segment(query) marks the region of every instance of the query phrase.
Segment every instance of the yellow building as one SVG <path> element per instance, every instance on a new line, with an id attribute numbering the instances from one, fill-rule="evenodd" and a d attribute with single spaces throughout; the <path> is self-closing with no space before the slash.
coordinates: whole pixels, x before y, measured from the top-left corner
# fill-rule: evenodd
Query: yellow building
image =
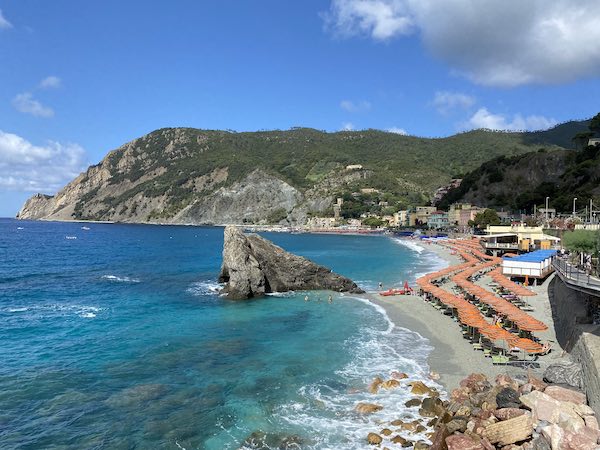
<path id="1" fill-rule="evenodd" d="M 482 246 L 488 250 L 497 252 L 518 251 L 524 251 L 526 252 L 538 249 L 549 249 L 555 246 L 561 240 L 553 236 L 544 234 L 542 227 L 531 227 L 521 224 L 516 225 L 498 226 L 488 225 L 485 231 L 487 235 L 482 238 Z"/>

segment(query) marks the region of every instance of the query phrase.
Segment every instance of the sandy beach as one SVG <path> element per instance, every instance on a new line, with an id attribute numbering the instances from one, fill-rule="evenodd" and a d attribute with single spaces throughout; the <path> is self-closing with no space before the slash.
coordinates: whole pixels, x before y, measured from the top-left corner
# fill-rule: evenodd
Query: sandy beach
<path id="1" fill-rule="evenodd" d="M 547 293 L 548 279 L 540 286 L 533 288 L 537 295 L 531 298 L 530 303 L 535 309 L 531 315 L 547 324 L 549 328 L 544 332 L 535 334 L 545 341 L 553 342 L 553 351 L 548 355 L 541 357 L 527 368 L 505 365 L 494 366 L 489 358 L 484 357 L 483 352 L 474 350 L 471 344 L 463 337 L 458 323 L 435 309 L 420 296 L 401 296 L 383 297 L 376 294 L 370 295 L 370 299 L 384 308 L 390 318 L 396 325 L 416 332 L 429 340 L 434 349 L 429 357 L 429 364 L 432 371 L 440 374 L 440 382 L 448 392 L 458 386 L 460 381 L 470 374 L 475 372 L 484 374 L 493 379 L 496 375 L 504 373 L 512 376 L 519 373 L 525 373 L 530 370 L 539 376 L 548 365 L 562 358 L 562 351 L 556 342 L 549 301 Z M 426 250 L 433 252 L 445 260 L 451 265 L 463 262 L 456 256 L 451 254 L 448 249 L 439 245 L 427 245 Z M 490 280 L 483 276 L 478 282 L 485 284 Z"/>

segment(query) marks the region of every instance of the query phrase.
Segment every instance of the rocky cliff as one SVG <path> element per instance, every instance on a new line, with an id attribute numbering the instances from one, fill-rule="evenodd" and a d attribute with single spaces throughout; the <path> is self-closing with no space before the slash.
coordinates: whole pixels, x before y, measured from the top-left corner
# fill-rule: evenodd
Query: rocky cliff
<path id="1" fill-rule="evenodd" d="M 365 292 L 349 279 L 334 273 L 329 269 L 318 265 L 302 257 L 291 254 L 267 240 L 255 234 L 246 235 L 238 228 L 234 226 L 227 226 L 224 233 L 223 261 L 219 281 L 227 284 L 223 290 L 230 299 L 245 299 L 259 297 L 272 292 L 284 292 L 298 290 L 330 290 L 340 292 L 361 293 Z"/>

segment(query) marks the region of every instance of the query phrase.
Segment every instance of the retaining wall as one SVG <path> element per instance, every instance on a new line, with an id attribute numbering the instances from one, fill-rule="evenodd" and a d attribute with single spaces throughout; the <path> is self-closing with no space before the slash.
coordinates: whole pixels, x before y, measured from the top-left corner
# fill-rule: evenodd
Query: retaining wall
<path id="1" fill-rule="evenodd" d="M 600 305 L 600 296 L 596 297 L 574 290 L 564 283 L 559 277 L 555 276 L 549 284 L 548 291 L 557 338 L 561 347 L 569 353 L 572 359 L 582 365 L 585 388 L 590 405 L 600 417 L 600 325 L 593 325 L 591 311 Z"/>

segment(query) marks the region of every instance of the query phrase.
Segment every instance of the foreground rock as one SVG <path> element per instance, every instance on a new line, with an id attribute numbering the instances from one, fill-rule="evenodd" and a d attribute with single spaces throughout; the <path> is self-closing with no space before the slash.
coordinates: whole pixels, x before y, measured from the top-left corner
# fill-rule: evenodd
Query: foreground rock
<path id="1" fill-rule="evenodd" d="M 224 235 L 223 261 L 219 281 L 227 284 L 223 290 L 229 299 L 245 299 L 259 297 L 272 292 L 285 292 L 295 290 L 329 290 L 338 292 L 365 293 L 354 282 L 306 259 L 289 253 L 265 239 L 255 234 L 245 235 L 241 230 L 234 226 L 227 226 Z"/>

